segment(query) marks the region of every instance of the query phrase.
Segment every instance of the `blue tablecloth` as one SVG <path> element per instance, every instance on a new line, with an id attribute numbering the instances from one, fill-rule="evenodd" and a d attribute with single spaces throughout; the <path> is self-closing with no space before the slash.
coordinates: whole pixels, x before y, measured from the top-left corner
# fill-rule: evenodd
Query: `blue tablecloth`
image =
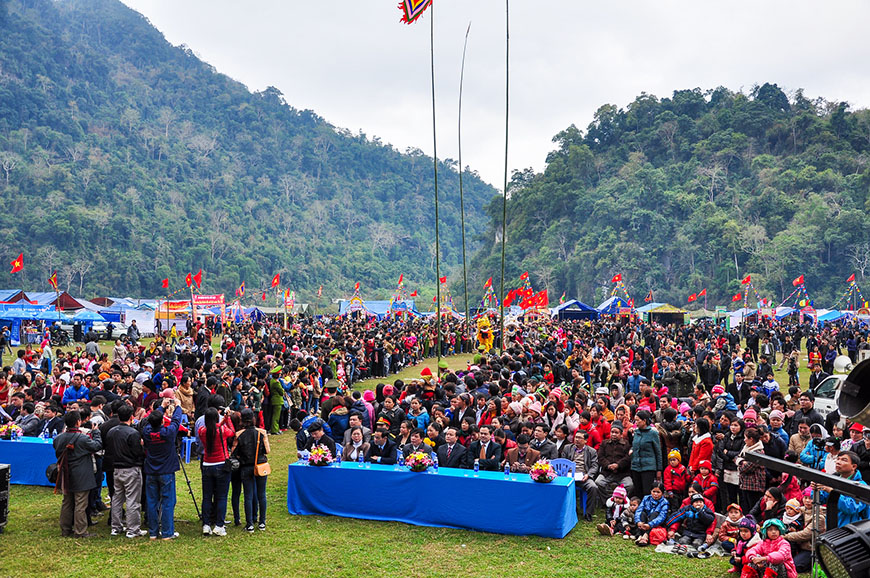
<path id="1" fill-rule="evenodd" d="M 371 464 L 369 468 L 359 468 L 358 464 L 345 462 L 339 467 L 315 467 L 303 462 L 296 462 L 288 467 L 288 512 L 297 515 L 331 515 L 354 518 L 403 522 L 416 525 L 459 528 L 495 533 L 563 538 L 577 523 L 574 479 L 569 477 L 560 477 L 548 484 L 535 483 L 525 474 L 513 474 L 511 480 L 505 480 L 503 472 L 480 472 L 476 479 L 470 470 L 441 468 L 438 474 L 394 470 L 393 466 Z"/>
<path id="2" fill-rule="evenodd" d="M 45 472 L 48 465 L 57 462 L 52 441 L 33 437 L 25 437 L 18 441 L 0 440 L 0 463 L 10 464 L 11 484 L 51 486 L 46 477 Z"/>

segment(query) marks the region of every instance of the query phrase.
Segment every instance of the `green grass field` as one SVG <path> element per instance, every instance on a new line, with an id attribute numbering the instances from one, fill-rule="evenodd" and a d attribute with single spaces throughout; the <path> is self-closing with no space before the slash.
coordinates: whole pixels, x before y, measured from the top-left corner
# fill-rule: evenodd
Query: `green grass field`
<path id="1" fill-rule="evenodd" d="M 12 485 L 8 526 L 0 539 L 1 575 L 16 576 L 142 576 L 217 576 L 240 575 L 279 576 L 518 576 L 522 575 L 626 578 L 686 576 L 701 578 L 726 575 L 727 559 L 691 560 L 634 546 L 631 542 L 600 537 L 592 524 L 580 522 L 565 539 L 495 535 L 469 531 L 411 526 L 399 523 L 366 521 L 331 517 L 289 515 L 286 508 L 287 465 L 296 459 L 294 437 L 287 434 L 271 438 L 273 472 L 268 483 L 268 529 L 249 535 L 240 527 L 229 527 L 227 537 L 203 537 L 181 471 L 177 475 L 176 528 L 181 538 L 170 542 L 110 537 L 105 513 L 91 530 L 99 536 L 81 540 L 60 537 L 58 516 L 61 498 L 49 488 Z M 201 494 L 199 468 L 194 462 L 186 467 L 198 502 Z M 335 500 L 380 499 L 389 508 L 388 496 L 357 496 L 352 488 Z M 416 377 L 424 365 L 435 367 L 434 359 L 404 370 L 398 377 Z M 471 356 L 454 356 L 448 360 L 452 368 L 464 367 Z M 500 507 L 495 496 L 490 504 L 470 504 L 483 510 Z M 374 380 L 356 387 L 371 387 L 378 382 Z"/>

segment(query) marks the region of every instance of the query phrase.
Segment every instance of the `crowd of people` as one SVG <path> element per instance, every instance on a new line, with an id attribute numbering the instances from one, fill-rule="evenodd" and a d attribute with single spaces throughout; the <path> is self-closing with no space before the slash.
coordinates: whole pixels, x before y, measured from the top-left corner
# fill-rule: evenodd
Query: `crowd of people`
<path id="1" fill-rule="evenodd" d="M 639 546 L 664 542 L 679 552 L 701 556 L 715 543 L 734 553 L 735 568 L 748 574 L 772 565 L 790 576 L 809 565 L 812 488 L 800 478 L 772 472 L 745 458 L 746 452 L 759 452 L 857 481 L 870 474 L 870 432 L 832 412 L 823 417 L 814 407 L 813 388 L 827 376 L 838 353 L 855 357 L 868 346 L 868 327 L 856 324 L 823 327 L 766 322 L 748 327 L 744 336 L 710 322 L 666 327 L 630 319 L 575 321 L 542 320 L 523 324 L 509 336 L 503 353 L 483 350 L 456 320 L 442 324 L 442 354 L 463 353 L 469 361 L 463 370 L 424 369 L 417 380 L 389 380 L 387 376 L 438 352 L 437 326 L 422 319 L 325 318 L 296 320 L 287 328 L 268 322 L 231 325 L 212 348 L 215 327 L 200 322 L 156 337 L 146 348 L 132 339 L 117 343 L 110 355 L 86 348 L 48 353 L 22 353 L 0 376 L 1 417 L 19 423 L 27 435 L 54 436 L 59 457 L 68 447 L 60 483 L 65 489 L 61 531 L 83 536 L 89 520 L 103 508 L 97 481 L 105 471 L 112 500 L 113 533 L 139 534 L 137 495 L 143 493 L 150 538 L 172 539 L 178 436 L 195 435 L 202 450 L 203 533 L 224 535 L 230 489 L 234 521 L 240 523 L 239 497 L 244 490 L 245 529 L 265 528 L 265 477 L 252 472 L 267 460 L 269 436 L 293 429 L 299 450 L 322 445 L 344 458 L 389 464 L 411 452 L 435 453 L 441 466 L 525 472 L 540 459 L 568 459 L 575 464 L 579 514 L 589 521 L 600 507 L 606 512 L 600 533 L 632 540 Z M 838 506 L 840 525 L 869 517 L 868 505 L 841 495 Z M 776 365 L 787 368 L 789 383 L 780 385 L 774 377 Z M 353 389 L 358 379 L 380 379 L 376 388 Z M 96 473 L 77 462 L 98 452 Z"/>

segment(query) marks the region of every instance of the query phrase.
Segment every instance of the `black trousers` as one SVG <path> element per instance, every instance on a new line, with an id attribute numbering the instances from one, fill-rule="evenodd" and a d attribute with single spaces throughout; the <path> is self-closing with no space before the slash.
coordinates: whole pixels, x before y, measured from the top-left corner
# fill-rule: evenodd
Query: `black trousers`
<path id="1" fill-rule="evenodd" d="M 631 476 L 634 488 L 634 495 L 642 498 L 650 494 L 652 485 L 656 478 L 656 471 L 646 471 L 640 472 L 632 471 Z"/>

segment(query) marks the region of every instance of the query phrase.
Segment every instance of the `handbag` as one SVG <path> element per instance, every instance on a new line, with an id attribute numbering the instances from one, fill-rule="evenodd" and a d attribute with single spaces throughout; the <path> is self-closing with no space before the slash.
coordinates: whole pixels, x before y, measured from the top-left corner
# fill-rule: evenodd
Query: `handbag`
<path id="1" fill-rule="evenodd" d="M 254 475 L 258 477 L 263 477 L 271 474 L 271 465 L 267 462 L 260 464 L 257 462 L 258 458 L 258 454 L 260 442 L 260 433 L 258 430 L 257 435 L 254 468 Z"/>
<path id="2" fill-rule="evenodd" d="M 240 466 L 240 462 L 237 458 L 230 456 L 226 457 L 223 465 L 223 470 L 226 472 L 231 473 L 239 470 Z M 226 456 L 226 449 L 225 444 L 223 447 Z M 221 434 L 222 438 L 222 445 L 223 443 L 223 434 Z"/>

